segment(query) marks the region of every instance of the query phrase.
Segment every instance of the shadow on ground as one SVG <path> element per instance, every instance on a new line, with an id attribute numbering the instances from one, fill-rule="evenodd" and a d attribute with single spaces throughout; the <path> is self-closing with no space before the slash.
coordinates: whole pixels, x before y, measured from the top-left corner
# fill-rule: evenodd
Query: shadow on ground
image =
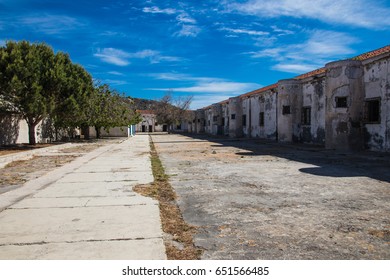
<path id="1" fill-rule="evenodd" d="M 304 144 L 283 144 L 265 140 L 240 138 L 230 138 L 214 137 L 202 134 L 182 134 L 195 139 L 188 141 L 178 141 L 173 143 L 186 143 L 208 141 L 215 143 L 213 147 L 217 148 L 223 146 L 232 147 L 243 150 L 235 154 L 242 157 L 265 156 L 273 156 L 299 162 L 315 165 L 318 167 L 300 168 L 300 172 L 318 176 L 343 177 L 353 177 L 364 176 L 381 181 L 390 182 L 390 154 L 381 152 L 364 151 L 356 152 L 343 152 L 332 150 L 327 150 L 323 147 Z M 161 142 L 165 144 L 170 142 Z"/>

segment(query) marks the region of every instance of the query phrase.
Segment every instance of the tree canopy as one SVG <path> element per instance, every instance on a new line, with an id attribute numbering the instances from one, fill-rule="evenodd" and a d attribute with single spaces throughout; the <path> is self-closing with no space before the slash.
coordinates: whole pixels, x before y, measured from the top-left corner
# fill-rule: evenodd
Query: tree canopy
<path id="1" fill-rule="evenodd" d="M 35 128 L 44 118 L 49 117 L 53 120 L 54 126 L 61 129 L 91 126 L 98 128 L 107 128 L 132 124 L 139 121 L 139 117 L 131 106 L 131 100 L 110 89 L 108 85 L 94 85 L 92 77 L 82 66 L 72 63 L 68 54 L 61 52 L 54 53 L 51 47 L 43 43 L 30 43 L 26 41 L 15 42 L 9 40 L 4 47 L 0 47 L 0 109 L 19 114 L 26 120 L 29 130 L 29 144 L 36 144 Z"/>
<path id="2" fill-rule="evenodd" d="M 95 86 L 93 97 L 89 99 L 89 103 L 87 107 L 87 116 L 89 125 L 95 127 L 97 137 L 99 138 L 101 128 L 108 130 L 108 128 L 126 126 L 140 122 L 141 120 L 140 114 L 136 112 L 131 99 L 125 97 L 114 90 L 110 89 L 107 84 L 103 84 Z"/>

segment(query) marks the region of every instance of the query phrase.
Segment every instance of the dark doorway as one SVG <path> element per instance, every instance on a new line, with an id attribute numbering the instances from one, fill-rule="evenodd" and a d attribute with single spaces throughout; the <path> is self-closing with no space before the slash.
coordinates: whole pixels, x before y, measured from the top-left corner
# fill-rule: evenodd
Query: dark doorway
<path id="1" fill-rule="evenodd" d="M 146 132 L 146 126 L 144 125 L 142 125 L 142 132 Z"/>
<path id="2" fill-rule="evenodd" d="M 168 126 L 167 125 L 163 125 L 163 132 L 167 132 Z"/>
<path id="3" fill-rule="evenodd" d="M 149 132 L 153 132 L 153 130 L 152 125 L 149 125 Z"/>

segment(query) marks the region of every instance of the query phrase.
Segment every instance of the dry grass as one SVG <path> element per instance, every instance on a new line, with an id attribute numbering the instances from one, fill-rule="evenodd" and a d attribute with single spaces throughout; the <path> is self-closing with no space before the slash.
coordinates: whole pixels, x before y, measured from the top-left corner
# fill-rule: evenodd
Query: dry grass
<path id="1" fill-rule="evenodd" d="M 30 145 L 24 144 L 14 145 L 4 146 L 0 146 L 0 156 L 16 153 L 21 152 L 23 152 L 35 149 L 43 148 L 55 145 L 56 144 L 47 143 L 49 144 L 42 144 Z"/>
<path id="2" fill-rule="evenodd" d="M 0 169 L 0 187 L 7 187 L 15 185 L 20 185 L 33 178 L 38 177 L 57 167 L 61 166 L 75 159 L 75 156 L 36 156 L 31 159 L 27 160 L 14 161 L 8 164 L 3 168 Z"/>
<path id="3" fill-rule="evenodd" d="M 155 148 L 152 140 L 150 140 L 151 152 L 151 158 L 153 174 L 155 179 L 152 185 L 139 185 L 134 187 L 134 191 L 153 198 L 159 200 L 160 215 L 162 223 L 162 230 L 172 238 L 164 240 L 168 259 L 175 260 L 192 260 L 199 259 L 202 252 L 202 250 L 194 246 L 193 239 L 193 235 L 196 231 L 196 228 L 186 223 L 183 218 L 179 208 L 176 203 L 176 195 L 169 182 Z"/>

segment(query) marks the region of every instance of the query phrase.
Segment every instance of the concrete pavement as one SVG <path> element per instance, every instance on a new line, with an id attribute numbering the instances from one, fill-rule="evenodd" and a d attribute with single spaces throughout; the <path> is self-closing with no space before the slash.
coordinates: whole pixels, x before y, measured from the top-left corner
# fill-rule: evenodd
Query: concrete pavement
<path id="1" fill-rule="evenodd" d="M 148 135 L 137 135 L 120 143 L 102 147 L 36 180 L 28 182 L 21 188 L 0 195 L 0 259 L 166 259 L 158 206 L 158 202 L 133 192 L 132 187 L 138 184 L 145 184 L 153 181 L 149 153 L 149 142 Z"/>

